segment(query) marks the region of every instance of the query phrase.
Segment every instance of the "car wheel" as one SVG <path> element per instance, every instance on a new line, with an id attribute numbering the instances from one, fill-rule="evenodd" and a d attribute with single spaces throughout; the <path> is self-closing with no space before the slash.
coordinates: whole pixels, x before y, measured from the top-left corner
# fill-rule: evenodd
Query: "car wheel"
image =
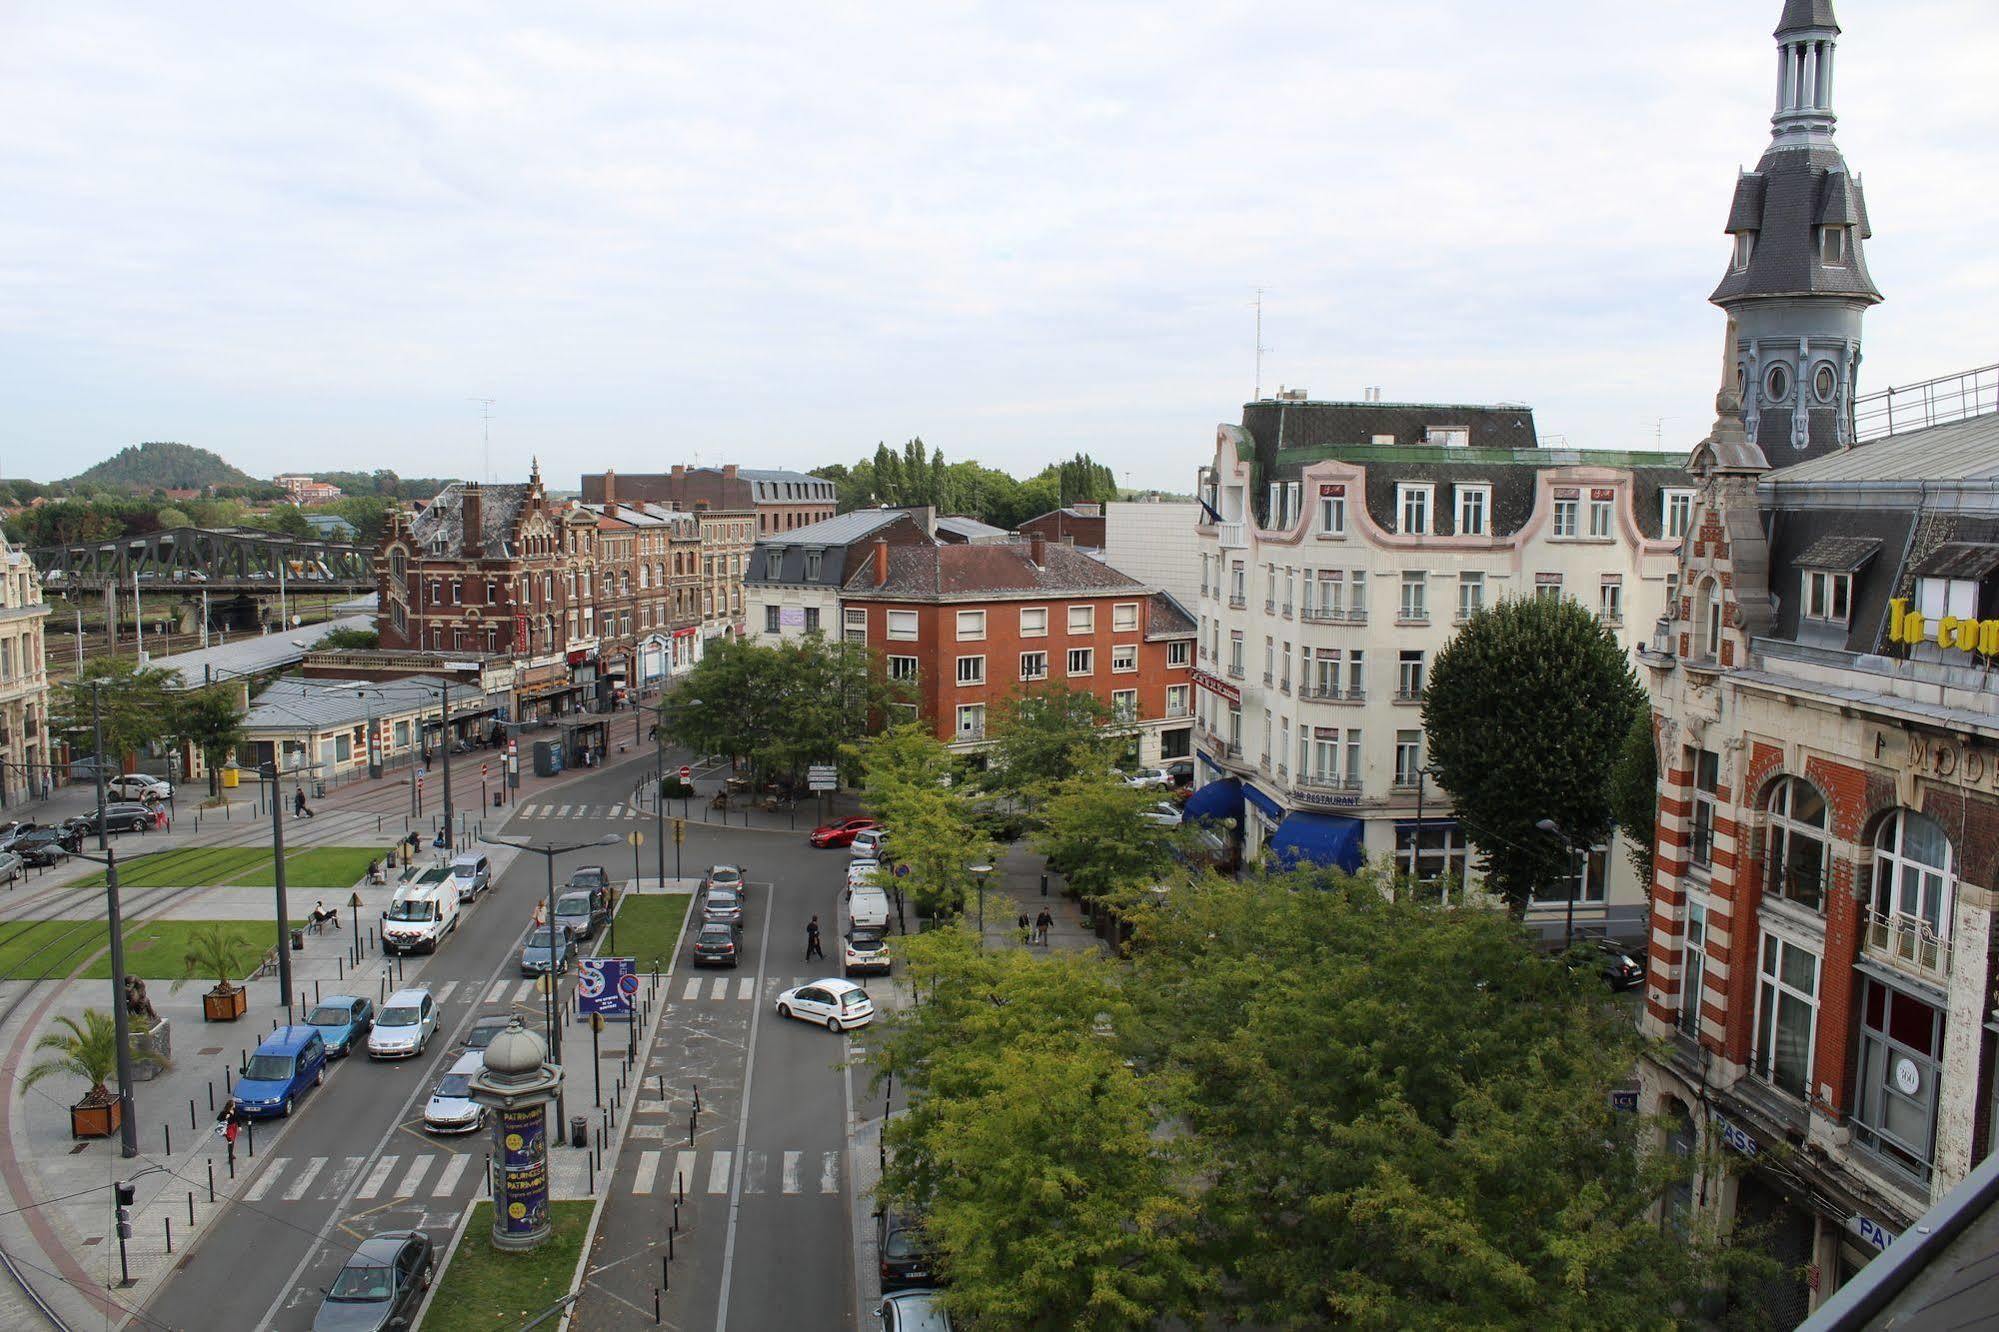
<path id="1" fill-rule="evenodd" d="M 293 1108 L 293 1099 L 288 1096 L 284 1101 L 281 1110 L 282 1117 L 290 1118 Z"/>
<path id="2" fill-rule="evenodd" d="M 776 1012 L 779 1017 L 787 1019 L 793 1015 L 788 1005 L 781 1003 L 777 1005 Z"/>
<path id="3" fill-rule="evenodd" d="M 840 1021 L 837 1017 L 828 1017 L 825 1024 L 828 1031 L 837 1034 L 842 1031 L 842 1027 Z"/>
<path id="4" fill-rule="evenodd" d="M 314 1086 L 317 1087 L 323 1086 L 325 1079 L 325 1068 L 323 1064 L 317 1072 L 315 1078 Z"/>

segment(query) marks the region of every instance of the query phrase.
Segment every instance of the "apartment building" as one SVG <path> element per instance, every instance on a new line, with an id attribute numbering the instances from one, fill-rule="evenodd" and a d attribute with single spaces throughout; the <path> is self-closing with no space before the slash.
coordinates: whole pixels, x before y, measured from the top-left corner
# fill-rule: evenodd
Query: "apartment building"
<path id="1" fill-rule="evenodd" d="M 47 790 L 57 776 L 50 770 L 51 755 L 47 721 L 48 682 L 46 675 L 44 624 L 48 614 L 38 573 L 27 555 L 0 537 L 0 808 Z"/>
<path id="2" fill-rule="evenodd" d="M 745 632 L 743 581 L 757 537 L 758 515 L 748 509 L 730 510 L 699 509 L 695 513 L 698 528 L 701 563 L 700 585 L 701 625 L 700 638 L 739 637 Z"/>
<path id="3" fill-rule="evenodd" d="M 926 524 L 927 509 L 860 509 L 814 524 L 757 540 L 743 584 L 751 636 L 766 642 L 814 633 L 838 634 L 841 588 L 872 555 L 876 539 L 895 545 L 931 543 Z"/>
<path id="4" fill-rule="evenodd" d="M 581 497 L 586 504 L 649 502 L 680 510 L 746 510 L 751 512 L 756 535 L 787 532 L 835 516 L 838 490 L 831 481 L 804 473 L 778 469 L 748 469 L 731 464 L 715 467 L 673 465 L 668 473 L 582 474 Z"/>
<path id="5" fill-rule="evenodd" d="M 1201 549 L 1198 531 L 1202 510 L 1196 502 L 1147 500 L 1130 502 L 1113 502 L 1105 505 L 1105 540 L 1102 558 L 1114 568 L 1169 593 L 1184 606 L 1195 607 L 1199 599 L 1198 567 Z"/>
<path id="6" fill-rule="evenodd" d="M 600 652 L 607 687 L 651 687 L 674 671 L 676 639 L 698 639 L 699 615 L 690 609 L 692 598 L 676 592 L 676 574 L 686 587 L 698 589 L 698 578 L 676 566 L 697 559 L 701 528 L 698 517 L 652 504 L 612 502 L 576 506 L 597 518 L 598 621 L 603 641 Z"/>
<path id="7" fill-rule="evenodd" d="M 1558 596 L 1580 600 L 1631 647 L 1643 642 L 1671 595 L 1694 489 L 1677 456 L 1543 448 L 1526 406 L 1314 401 L 1297 391 L 1245 406 L 1241 426 L 1221 425 L 1212 462 L 1200 472 L 1197 712 L 1200 728 L 1194 813 L 1239 819 L 1243 853 L 1355 867 L 1384 862 L 1425 880 L 1472 880 L 1473 831 L 1462 826 L 1429 773 L 1420 707 L 1429 665 L 1479 608 L 1509 597 Z M 1595 847 L 1582 873 L 1550 892 L 1576 892 L 1578 925 L 1634 937 L 1643 933 L 1643 886 L 1617 847 Z M 1566 899 L 1535 904 L 1529 919 L 1559 931 L 1568 913 Z"/>
<path id="8" fill-rule="evenodd" d="M 1103 505 L 1098 503 L 1077 503 L 1044 513 L 1019 524 L 1018 531 L 1023 536 L 1040 536 L 1049 541 L 1090 550 L 1102 550 L 1106 543 L 1106 518 Z"/>

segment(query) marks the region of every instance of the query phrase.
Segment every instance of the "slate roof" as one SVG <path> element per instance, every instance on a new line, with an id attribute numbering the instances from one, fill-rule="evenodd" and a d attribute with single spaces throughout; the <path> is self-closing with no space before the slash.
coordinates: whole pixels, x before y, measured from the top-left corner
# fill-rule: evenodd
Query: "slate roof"
<path id="1" fill-rule="evenodd" d="M 901 524 L 907 528 L 892 535 L 896 541 L 927 545 L 931 539 L 922 532 L 914 516 L 904 509 L 875 509 L 855 511 L 760 539 L 748 561 L 743 580 L 746 587 L 782 585 L 838 587 L 870 558 L 873 538 Z M 819 572 L 813 579 L 806 578 L 807 551 L 821 552 Z M 779 571 L 776 577 L 769 576 L 770 553 L 779 554 Z"/>
<path id="2" fill-rule="evenodd" d="M 765 536 L 759 540 L 758 545 L 796 545 L 837 546 L 864 538 L 899 518 L 910 516 L 904 509 L 858 509 L 813 524 Z"/>
<path id="3" fill-rule="evenodd" d="M 1770 148 L 1753 171 L 1739 178 L 1724 231 L 1756 236 L 1748 266 L 1738 273 L 1732 264 L 1709 300 L 1718 305 L 1755 297 L 1809 294 L 1849 294 L 1872 304 L 1883 300 L 1866 267 L 1863 241 L 1871 236 L 1862 187 L 1851 176 L 1839 150 L 1829 145 Z M 1851 243 L 1843 264 L 1822 263 L 1816 227 L 1831 224 L 1852 226 Z"/>
<path id="4" fill-rule="evenodd" d="M 1163 591 L 1153 594 L 1150 599 L 1151 609 L 1145 635 L 1146 640 L 1174 639 L 1194 637 L 1198 631 L 1197 621 L 1171 594 Z"/>
<path id="5" fill-rule="evenodd" d="M 1987 542 L 1953 542 L 1944 542 L 1928 555 L 1915 563 L 1912 571 L 1915 576 L 1965 580 L 1981 580 L 1999 568 L 1999 545 Z"/>
<path id="6" fill-rule="evenodd" d="M 1843 535 L 1829 535 L 1819 539 L 1796 556 L 1795 561 L 1800 567 L 1824 571 L 1851 573 L 1859 569 L 1881 549 L 1881 543 L 1878 538 Z"/>
<path id="7" fill-rule="evenodd" d="M 942 516 L 935 521 L 939 532 L 952 534 L 966 541 L 991 540 L 1008 536 L 1008 531 L 972 518 L 961 516 Z"/>
<path id="8" fill-rule="evenodd" d="M 1435 486 L 1430 518 L 1433 535 L 1456 535 L 1455 486 L 1481 484 L 1493 488 L 1487 529 L 1496 537 L 1516 533 L 1532 516 L 1541 471 L 1569 464 L 1557 451 L 1537 451 L 1518 462 L 1499 464 L 1432 461 L 1455 450 L 1427 449 L 1421 461 L 1369 464 L 1366 481 L 1366 501 L 1370 517 L 1386 531 L 1398 530 L 1397 484 L 1426 482 Z M 1629 468 L 1636 522 L 1646 538 L 1660 538 L 1663 530 L 1662 489 L 1689 488 L 1696 484 L 1683 467 L 1671 465 L 1662 453 L 1659 465 Z"/>
<path id="9" fill-rule="evenodd" d="M 296 664 L 326 636 L 338 630 L 373 630 L 375 597 L 371 594 L 355 600 L 365 602 L 366 613 L 347 615 L 273 634 L 250 634 L 206 648 L 151 658 L 149 664 L 178 675 L 177 687 L 193 689 L 211 683 L 254 675 Z"/>
<path id="10" fill-rule="evenodd" d="M 1840 646 L 1855 652 L 1875 652 L 1890 597 L 1899 595 L 1900 561 L 1910 542 L 1914 513 L 1909 508 L 1826 509 L 1765 510 L 1769 534 L 1768 586 L 1774 612 L 1767 632 L 1779 639 L 1800 640 L 1800 607 L 1803 596 L 1803 568 L 1828 566 L 1807 564 L 1826 543 L 1866 543 L 1892 553 L 1890 558 L 1865 561 L 1854 570 L 1847 635 Z"/>
<path id="11" fill-rule="evenodd" d="M 346 680 L 282 676 L 262 692 L 253 703 L 242 724 L 245 732 L 290 732 L 335 730 L 345 725 L 366 726 L 367 719 L 410 714 L 436 707 L 441 676 L 416 676 L 390 681 Z M 485 700 L 477 687 L 451 682 L 450 697 L 454 716 Z"/>
<path id="12" fill-rule="evenodd" d="M 819 482 L 830 486 L 834 484 L 825 478 L 814 476 L 807 472 L 779 469 L 761 469 L 739 468 L 736 474 L 742 479 L 783 482 Z"/>
<path id="13" fill-rule="evenodd" d="M 1244 405 L 1242 425 L 1256 439 L 1258 452 L 1372 444 L 1376 435 L 1392 435 L 1396 444 L 1406 446 L 1423 445 L 1429 428 L 1467 428 L 1471 448 L 1523 449 L 1539 445 L 1530 406 L 1353 402 L 1296 402 L 1263 400 Z"/>
<path id="14" fill-rule="evenodd" d="M 890 546 L 888 580 L 877 586 L 871 561 L 863 564 L 842 588 L 845 597 L 932 601 L 1007 598 L 1018 599 L 1072 595 L 1099 596 L 1153 591 L 1142 583 L 1072 547 L 1044 542 L 1042 565 L 1036 566 L 1029 558 L 1031 547 L 1026 541 L 989 544 L 943 544 L 932 546 Z"/>
<path id="15" fill-rule="evenodd" d="M 1981 481 L 1999 479 L 1999 412 L 1899 433 L 1833 452 L 1768 474 L 1767 484 L 1925 481 Z"/>
<path id="16" fill-rule="evenodd" d="M 1781 37 L 1790 32 L 1807 29 L 1825 29 L 1840 30 L 1834 11 L 1832 0 L 1787 0 L 1774 35 Z"/>
<path id="17" fill-rule="evenodd" d="M 522 483 L 483 485 L 480 489 L 480 541 L 483 554 L 495 558 L 503 556 L 516 519 L 531 495 L 531 485 Z M 448 554 L 457 555 L 463 547 L 463 482 L 453 482 L 437 495 L 414 519 L 411 525 L 412 537 L 421 548 L 428 548 L 441 538 Z"/>

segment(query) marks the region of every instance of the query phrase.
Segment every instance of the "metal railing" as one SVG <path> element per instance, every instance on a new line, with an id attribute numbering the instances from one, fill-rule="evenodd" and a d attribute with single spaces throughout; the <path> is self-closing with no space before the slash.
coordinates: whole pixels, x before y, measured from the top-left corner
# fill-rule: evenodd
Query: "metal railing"
<path id="1" fill-rule="evenodd" d="M 1948 938 L 1937 933 L 1924 918 L 1897 913 L 1883 913 L 1867 908 L 1863 921 L 1863 949 L 1890 963 L 1921 976 L 1939 981 L 1947 980 L 1951 965 L 1951 944 Z"/>
<path id="2" fill-rule="evenodd" d="M 1232 678 L 1239 680 L 1244 679 L 1246 675 L 1244 666 L 1238 662 L 1232 662 L 1226 666 L 1225 673 Z"/>
<path id="3" fill-rule="evenodd" d="M 1313 775 L 1301 772 L 1295 782 L 1296 786 L 1305 788 L 1336 792 L 1356 791 L 1361 789 L 1361 779 L 1357 776 L 1343 776 L 1335 774 Z"/>
<path id="4" fill-rule="evenodd" d="M 1367 616 L 1364 608 L 1349 610 L 1336 607 L 1314 607 L 1307 605 L 1300 610 L 1300 618 L 1308 623 L 1347 624 L 1366 624 Z"/>
<path id="5" fill-rule="evenodd" d="M 1247 545 L 1245 524 L 1241 522 L 1224 522 L 1217 525 L 1218 542 L 1222 549 L 1244 549 Z"/>
<path id="6" fill-rule="evenodd" d="M 1765 888 L 1767 893 L 1817 912 L 1823 912 L 1830 879 L 1829 866 L 1823 863 L 1815 867 L 1802 864 L 1779 864 L 1774 862 L 1770 865 Z"/>
<path id="7" fill-rule="evenodd" d="M 1264 613 L 1267 615 L 1276 613 L 1276 602 L 1272 599 L 1266 599 L 1264 606 Z"/>
<path id="8" fill-rule="evenodd" d="M 1243 594 L 1231 594 L 1228 599 L 1228 604 L 1231 609 L 1247 609 L 1247 597 Z"/>
<path id="9" fill-rule="evenodd" d="M 1284 618 L 1289 619 L 1293 617 L 1294 611 L 1294 605 L 1290 602 L 1286 602 L 1282 604 L 1281 613 Z"/>
<path id="10" fill-rule="evenodd" d="M 1397 688 L 1393 700 L 1399 703 L 1417 703 L 1422 701 L 1423 693 L 1421 688 L 1410 689 L 1406 688 Z"/>
<path id="11" fill-rule="evenodd" d="M 1901 432 L 1959 421 L 1999 411 L 1999 365 L 1990 365 L 1915 384 L 1890 388 L 1857 398 L 1853 405 L 1853 435 L 1856 441 L 1868 441 Z"/>
<path id="12" fill-rule="evenodd" d="M 1291 694 L 1291 681 L 1288 676 L 1280 679 L 1278 687 L 1281 692 L 1287 695 Z"/>

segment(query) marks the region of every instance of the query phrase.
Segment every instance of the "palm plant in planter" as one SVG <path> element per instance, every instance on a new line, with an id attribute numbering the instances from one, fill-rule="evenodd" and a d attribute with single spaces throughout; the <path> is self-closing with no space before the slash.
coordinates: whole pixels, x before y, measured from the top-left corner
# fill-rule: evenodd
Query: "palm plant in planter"
<path id="1" fill-rule="evenodd" d="M 215 987 L 203 995 L 204 1017 L 210 1021 L 234 1021 L 247 1011 L 247 989 L 234 982 L 234 977 L 244 974 L 251 964 L 251 950 L 237 934 L 219 924 L 212 924 L 191 932 L 184 957 L 185 975 L 173 986 L 176 990 L 190 978 L 215 979 Z"/>
<path id="2" fill-rule="evenodd" d="M 89 1008 L 80 1019 L 69 1017 L 55 1019 L 59 1029 L 42 1034 L 33 1049 L 48 1052 L 19 1079 L 23 1093 L 50 1075 L 65 1073 L 81 1077 L 90 1085 L 84 1096 L 71 1106 L 73 1137 L 106 1137 L 118 1131 L 122 1123 L 123 1103 L 107 1086 L 118 1064 L 114 1017 L 103 1011 Z"/>

